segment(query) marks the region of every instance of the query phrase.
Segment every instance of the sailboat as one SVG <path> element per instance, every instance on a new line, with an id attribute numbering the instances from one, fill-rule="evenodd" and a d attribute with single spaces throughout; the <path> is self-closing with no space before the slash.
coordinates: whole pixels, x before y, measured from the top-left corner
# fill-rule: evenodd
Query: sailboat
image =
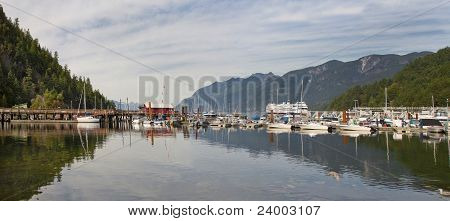
<path id="1" fill-rule="evenodd" d="M 84 105 L 85 115 L 82 117 L 77 117 L 77 122 L 80 123 L 99 123 L 100 121 L 100 119 L 94 117 L 89 115 L 89 116 L 87 115 L 86 104 L 86 96 L 85 83 L 84 86 L 83 92 L 84 98 Z"/>

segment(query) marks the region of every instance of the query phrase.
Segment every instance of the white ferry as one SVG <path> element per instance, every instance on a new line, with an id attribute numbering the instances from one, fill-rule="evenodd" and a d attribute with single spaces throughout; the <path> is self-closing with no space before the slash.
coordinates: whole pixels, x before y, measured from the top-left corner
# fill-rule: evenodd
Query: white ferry
<path id="1" fill-rule="evenodd" d="M 266 106 L 266 113 L 269 114 L 273 112 L 275 114 L 298 114 L 307 115 L 309 114 L 308 107 L 306 103 L 301 101 L 296 103 L 292 103 L 288 102 L 284 102 L 280 104 L 270 103 Z"/>

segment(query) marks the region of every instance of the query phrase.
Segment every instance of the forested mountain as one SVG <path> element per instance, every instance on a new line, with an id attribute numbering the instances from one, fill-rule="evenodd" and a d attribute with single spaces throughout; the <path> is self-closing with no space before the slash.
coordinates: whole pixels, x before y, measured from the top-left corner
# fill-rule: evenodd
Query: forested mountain
<path id="1" fill-rule="evenodd" d="M 387 87 L 388 101 L 390 106 L 432 106 L 432 95 L 434 98 L 436 106 L 446 106 L 446 99 L 450 98 L 450 48 L 447 47 L 437 52 L 415 60 L 398 73 L 391 79 L 384 79 L 368 85 L 353 87 L 340 96 L 333 100 L 329 106 L 329 109 L 342 110 L 350 108 L 354 105 L 354 100 L 358 100 L 360 106 L 385 106 L 384 88 Z"/>
<path id="2" fill-rule="evenodd" d="M 354 85 L 362 85 L 371 83 L 385 78 L 389 78 L 399 71 L 408 63 L 417 58 L 432 53 L 430 52 L 423 52 L 419 53 L 412 53 L 405 55 L 396 55 L 392 54 L 384 55 L 369 55 L 353 61 L 345 62 L 333 60 L 317 66 L 288 72 L 282 76 L 275 75 L 271 73 L 265 74 L 254 74 L 247 78 L 235 78 L 222 82 L 217 82 L 209 86 L 200 89 L 195 92 L 193 96 L 182 101 L 178 106 L 188 106 L 192 110 L 199 108 L 205 111 L 212 110 L 222 112 L 235 112 L 233 111 L 252 113 L 264 112 L 267 103 L 279 101 L 278 103 L 289 101 L 294 102 L 301 100 L 301 86 L 303 81 L 303 99 L 309 106 L 313 110 L 323 109 L 327 107 L 332 99 L 341 94 Z"/>
<path id="3" fill-rule="evenodd" d="M 26 103 L 30 106 L 34 98 L 33 108 L 70 108 L 71 101 L 73 108 L 77 108 L 80 100 L 80 96 L 83 90 L 83 86 L 86 82 L 86 95 L 88 108 L 93 107 L 96 99 L 98 108 L 103 101 L 103 107 L 114 107 L 114 103 L 110 101 L 97 90 L 93 89 L 89 79 L 83 79 L 72 74 L 67 65 L 63 66 L 59 64 L 57 51 L 53 53 L 39 44 L 38 40 L 33 38 L 28 30 L 24 30 L 20 28 L 18 19 L 12 20 L 5 15 L 0 5 L 0 107 L 10 107 L 14 105 Z"/>

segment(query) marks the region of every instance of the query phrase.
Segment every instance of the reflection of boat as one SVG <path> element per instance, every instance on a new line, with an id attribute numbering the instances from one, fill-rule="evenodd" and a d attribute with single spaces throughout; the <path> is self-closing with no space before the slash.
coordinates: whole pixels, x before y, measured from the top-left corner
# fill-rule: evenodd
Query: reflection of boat
<path id="1" fill-rule="evenodd" d="M 100 124 L 84 123 L 80 122 L 82 123 L 78 123 L 77 126 L 78 129 L 95 129 L 100 128 Z"/>
<path id="2" fill-rule="evenodd" d="M 277 123 L 270 123 L 269 125 L 268 123 L 268 128 L 271 129 L 291 129 L 292 127 L 292 125 L 291 124 Z"/>
<path id="3" fill-rule="evenodd" d="M 136 118 L 132 120 L 132 124 L 139 124 L 143 123 L 145 119 L 143 118 Z"/>
<path id="4" fill-rule="evenodd" d="M 153 128 L 146 130 L 145 130 L 147 137 L 175 137 L 176 135 L 175 130 L 173 130 L 169 127 L 164 127 L 166 128 Z"/>
<path id="5" fill-rule="evenodd" d="M 440 188 L 439 190 L 438 188 L 439 193 L 444 196 L 450 196 L 450 191 L 446 191 Z"/>
<path id="6" fill-rule="evenodd" d="M 311 137 L 314 137 L 318 135 L 322 135 L 329 134 L 329 132 L 325 130 L 298 130 L 300 131 L 296 131 L 294 132 L 299 133 L 303 135 L 307 135 Z"/>
<path id="7" fill-rule="evenodd" d="M 141 129 L 141 125 L 137 124 L 132 124 L 133 129 L 136 130 L 140 130 Z"/>
<path id="8" fill-rule="evenodd" d="M 276 129 L 272 129 L 268 128 L 270 129 L 266 130 L 267 133 L 272 134 L 277 134 L 286 133 L 290 133 L 291 131 L 291 129 L 282 129 L 278 128 Z"/>
<path id="9" fill-rule="evenodd" d="M 369 131 L 340 131 L 339 134 L 343 136 L 348 136 L 352 137 L 365 136 L 371 135 L 371 132 Z"/>
<path id="10" fill-rule="evenodd" d="M 401 133 L 393 133 L 393 139 L 396 140 L 402 140 L 403 134 Z"/>
<path id="11" fill-rule="evenodd" d="M 372 129 L 369 127 L 361 126 L 352 124 L 350 125 L 340 125 L 339 128 L 340 130 L 349 131 L 356 131 L 371 132 Z"/>
<path id="12" fill-rule="evenodd" d="M 445 140 L 445 135 L 442 133 L 425 133 L 420 135 L 423 136 L 424 140 L 424 142 L 430 143 L 434 143 L 435 142 L 440 143 L 444 138 Z"/>

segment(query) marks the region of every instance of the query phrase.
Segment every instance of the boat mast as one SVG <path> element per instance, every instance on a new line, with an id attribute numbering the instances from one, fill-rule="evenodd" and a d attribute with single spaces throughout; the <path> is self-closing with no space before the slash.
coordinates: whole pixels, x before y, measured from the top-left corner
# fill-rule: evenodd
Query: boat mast
<path id="1" fill-rule="evenodd" d="M 86 84 L 84 81 L 84 91 L 83 89 L 84 93 L 83 91 L 84 97 L 84 102 L 85 116 L 87 114 L 86 105 L 86 95 L 85 84 Z"/>
<path id="2" fill-rule="evenodd" d="M 434 101 L 434 97 L 432 94 L 432 115 L 434 118 L 435 114 L 435 108 Z"/>
<path id="3" fill-rule="evenodd" d="M 277 105 L 279 102 L 278 98 L 279 94 L 279 87 L 277 85 Z"/>
<path id="4" fill-rule="evenodd" d="M 301 85 L 301 102 L 303 102 L 303 80 L 302 78 Z"/>
<path id="5" fill-rule="evenodd" d="M 385 116 L 387 113 L 387 87 L 385 87 Z"/>

